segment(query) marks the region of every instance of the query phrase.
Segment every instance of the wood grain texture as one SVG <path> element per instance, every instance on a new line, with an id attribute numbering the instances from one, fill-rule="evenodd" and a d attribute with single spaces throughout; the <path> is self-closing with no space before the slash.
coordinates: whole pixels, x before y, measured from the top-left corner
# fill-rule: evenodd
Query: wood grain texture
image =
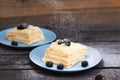
<path id="1" fill-rule="evenodd" d="M 110 24 L 114 23 L 115 24 L 119 24 L 120 18 L 120 1 L 118 0 L 90 0 L 92 1 L 88 0 L 0 0 L 0 18 L 4 18 L 0 20 L 0 21 L 5 19 L 9 19 L 10 17 L 14 17 L 19 19 L 15 21 L 16 22 L 23 21 L 33 21 L 35 19 L 39 20 L 41 23 L 46 24 L 58 23 L 63 24 L 71 23 L 80 24 Z M 33 16 L 34 17 L 33 20 L 31 20 L 31 17 L 29 16 Z M 23 17 L 24 19 L 22 20 L 18 17 Z M 26 17 L 27 15 L 27 19 L 25 19 Z M 15 23 L 14 22 L 14 19 L 13 22 L 11 23 Z"/>
<path id="2" fill-rule="evenodd" d="M 119 51 L 120 46 L 118 45 L 120 45 L 119 40 L 120 42 L 120 38 L 119 33 L 120 35 L 119 29 L 120 31 L 119 27 L 118 29 L 116 28 L 120 26 L 118 25 L 97 25 L 99 26 L 95 25 L 68 25 L 64 26 L 60 25 L 56 25 L 52 26 L 46 26 L 43 28 L 49 29 L 53 31 L 57 34 L 57 39 L 62 38 L 68 38 L 73 41 L 82 43 L 89 46 L 96 48 L 103 56 L 103 60 L 100 65 L 99 65 L 95 68 L 110 68 L 108 67 L 115 68 L 120 67 L 119 64 L 120 62 L 119 57 L 120 49 Z M 31 65 L 31 61 L 29 61 L 28 55 L 32 49 L 27 49 L 19 50 L 21 49 L 12 48 L 6 47 L 8 46 L 1 45 L 0 48 L 0 65 L 3 65 L 0 68 L 1 69 L 33 69 L 31 68 L 35 65 Z M 0 30 L 5 29 L 5 27 L 1 27 Z M 110 26 L 110 28 L 107 27 Z M 6 27 L 7 28 L 10 26 Z"/>
<path id="3" fill-rule="evenodd" d="M 120 31 L 120 25 L 94 25 L 68 24 L 52 24 L 49 26 L 43 26 L 39 23 L 35 21 L 34 22 L 30 21 L 30 22 L 40 26 L 41 27 L 52 30 L 53 31 L 57 34 L 57 39 L 60 38 L 68 38 L 72 40 L 73 41 L 82 43 L 88 46 L 90 46 L 98 50 L 102 55 L 103 59 L 100 64 L 93 68 L 89 70 L 81 72 L 71 73 L 62 73 L 52 72 L 41 68 L 32 63 L 29 58 L 29 54 L 32 49 L 23 49 L 11 48 L 0 44 L 0 79 L 3 80 L 45 80 L 95 80 L 95 77 L 100 74 L 104 76 L 104 79 L 102 80 L 119 80 L 120 78 L 120 64 L 119 66 L 120 60 L 120 45 L 119 40 L 120 42 L 120 35 L 119 37 Z M 0 31 L 2 30 L 16 25 L 17 22 L 16 20 L 16 23 L 11 23 L 11 18 L 9 18 L 8 24 L 3 24 L 7 22 L 3 21 L 3 23 L 0 23 Z M 24 20 L 24 18 L 20 20 Z"/>
<path id="4" fill-rule="evenodd" d="M 11 16 L 22 16 L 22 15 L 24 16 L 35 15 L 57 13 L 66 13 L 73 12 L 77 13 L 75 11 L 82 13 L 89 13 L 89 11 L 92 13 L 103 12 L 101 11 L 107 12 L 111 11 L 111 9 L 115 11 L 115 12 L 119 12 L 120 2 L 119 0 L 104 0 L 100 1 L 92 0 L 91 1 L 87 0 L 74 0 L 76 1 L 70 0 L 43 0 L 45 1 L 41 0 L 10 0 L 12 1 L 6 0 L 1 0 L 0 3 L 1 3 L 0 6 L 1 13 L 0 15 L 4 17 Z M 8 15 L 4 15 L 8 13 L 8 9 L 9 10 L 9 14 Z"/>
<path id="5" fill-rule="evenodd" d="M 106 13 L 102 12 L 104 13 L 93 13 L 95 14 L 91 13 L 87 14 L 85 13 L 79 14 L 81 13 L 72 13 L 74 14 L 69 13 L 53 14 L 45 14 L 39 15 L 35 16 L 37 15 L 28 16 L 24 16 L 20 17 L 22 16 L 17 17 L 19 16 L 12 18 L 14 17 L 10 18 L 11 17 L 7 18 L 9 17 L 3 18 L 5 17 L 1 18 L 0 19 L 0 23 L 3 23 L 7 25 L 10 24 L 25 22 L 34 23 L 38 23 L 42 25 L 55 24 L 63 24 L 61 25 L 68 24 L 119 24 L 120 19 L 120 15 L 119 11 L 118 13 L 113 12 L 111 13 Z"/>
<path id="6" fill-rule="evenodd" d="M 62 29 L 60 28 L 65 28 L 67 31 L 67 28 L 69 32 L 69 28 L 76 29 L 76 32 L 78 30 L 84 32 L 85 31 L 89 31 L 87 32 L 91 31 L 95 31 L 98 32 L 96 31 L 101 32 L 99 31 L 103 32 L 101 31 L 108 32 L 115 31 L 119 32 L 120 30 L 120 24 L 48 24 L 44 25 L 38 21 L 37 23 L 37 20 L 32 21 L 34 22 L 27 22 L 30 24 L 35 25 L 40 27 L 49 29 L 55 31 Z M 12 23 L 12 20 L 10 23 L 10 19 L 7 19 L 6 22 L 4 21 L 6 20 L 0 21 L 1 22 L 0 25 L 0 31 L 5 30 L 3 29 L 11 28 L 17 25 L 18 23 L 19 22 L 15 23 Z M 4 23 L 6 23 L 7 21 L 7 24 Z M 23 19 L 24 21 L 24 18 Z"/>
<path id="7" fill-rule="evenodd" d="M 36 69 L 37 66 L 32 63 L 29 59 L 29 54 L 31 50 L 23 50 L 15 49 L 6 47 L 2 47 L 1 45 L 0 50 L 0 70 L 5 69 Z M 104 69 L 109 68 L 120 68 L 119 62 L 120 64 L 120 57 L 119 59 L 120 55 L 120 43 L 118 42 L 85 42 L 82 44 L 86 44 L 85 45 L 93 47 L 99 51 L 102 55 L 103 59 L 101 63 L 97 66 L 96 65 L 95 69 L 98 68 L 98 69 L 100 68 Z"/>
<path id="8" fill-rule="evenodd" d="M 83 25 L 80 26 L 74 25 L 69 26 L 71 25 L 64 26 L 66 25 L 61 25 L 57 26 L 59 25 L 55 25 L 53 26 L 41 26 L 41 27 L 49 29 L 55 32 L 57 36 L 57 38 L 68 38 L 72 40 L 72 41 L 79 42 L 79 41 L 84 42 L 98 42 L 103 41 L 101 42 L 115 41 L 119 42 L 120 40 L 120 30 L 119 32 L 120 28 L 119 27 L 120 25 L 116 26 L 118 25 L 110 26 L 110 27 L 109 29 L 109 25 L 103 25 L 105 26 L 99 25 L 100 26 L 94 25 L 93 25 L 89 27 L 89 25 L 86 26 L 85 24 L 85 26 Z M 2 26 L 1 30 L 2 28 L 2 30 L 7 28 L 11 26 L 5 26 L 7 27 Z M 15 23 L 14 26 L 16 25 Z M 112 28 L 113 27 L 115 28 Z M 91 29 L 92 28 L 94 29 Z"/>
<path id="9" fill-rule="evenodd" d="M 96 76 L 101 74 L 102 76 L 103 74 L 103 79 L 101 80 L 119 80 L 120 76 L 119 77 L 120 73 L 120 70 L 118 69 L 101 69 L 103 70 L 99 69 L 92 69 L 87 71 L 75 73 L 60 73 L 52 72 L 42 69 L 44 70 L 40 69 L 38 70 L 0 70 L 0 76 L 2 80 L 11 80 L 9 79 L 14 80 L 95 80 L 95 78 Z M 6 76 L 8 77 L 3 77 Z"/>

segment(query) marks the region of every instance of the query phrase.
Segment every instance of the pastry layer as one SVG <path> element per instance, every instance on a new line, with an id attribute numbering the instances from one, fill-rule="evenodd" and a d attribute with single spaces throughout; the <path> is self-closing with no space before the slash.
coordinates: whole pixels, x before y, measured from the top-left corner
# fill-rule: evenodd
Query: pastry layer
<path id="1" fill-rule="evenodd" d="M 71 67 L 75 64 L 83 59 L 84 59 L 85 56 L 87 52 L 87 50 L 86 46 L 82 45 L 78 43 L 73 43 L 72 41 L 70 46 L 65 46 L 64 44 L 60 45 L 57 44 L 57 42 L 55 42 L 51 44 L 51 45 L 47 50 L 46 48 L 45 54 L 43 58 L 43 60 L 44 62 L 49 61 L 51 61 L 56 64 L 63 63 L 64 64 L 66 68 L 70 68 Z"/>
<path id="2" fill-rule="evenodd" d="M 19 30 L 15 27 L 15 28 L 9 31 L 8 31 L 6 36 L 8 40 L 13 41 L 14 41 L 27 44 L 29 45 L 35 42 L 42 40 L 44 40 L 44 36 L 42 31 L 41 31 L 39 27 L 34 27 L 30 25 L 27 29 Z"/>

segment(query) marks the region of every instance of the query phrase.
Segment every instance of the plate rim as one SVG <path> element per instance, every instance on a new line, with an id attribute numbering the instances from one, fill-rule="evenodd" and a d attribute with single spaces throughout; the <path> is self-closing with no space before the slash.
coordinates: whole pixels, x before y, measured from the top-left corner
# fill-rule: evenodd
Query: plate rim
<path id="1" fill-rule="evenodd" d="M 79 72 L 87 70 L 92 68 L 98 65 L 102 60 L 103 59 L 101 53 L 99 51 L 92 47 L 88 46 L 86 47 L 88 47 L 95 50 L 96 51 L 97 51 L 100 57 L 99 61 L 97 62 L 98 63 L 88 68 L 82 69 L 84 70 L 81 70 L 77 69 L 79 70 L 66 71 L 57 69 L 57 70 L 52 69 L 48 67 L 46 67 L 39 65 L 33 61 L 32 57 L 31 59 L 31 54 L 34 54 L 31 52 L 35 51 L 35 50 L 40 48 L 41 47 L 46 46 L 50 46 L 50 44 L 47 44 L 45 45 L 34 48 L 29 54 L 29 57 L 30 61 L 39 67 L 40 67 L 47 70 L 57 72 L 63 72 L 61 73 L 65 72 L 63 73 L 74 72 Z M 80 63 L 79 61 L 77 64 Z M 44 53 L 43 52 L 43 54 L 44 54 Z"/>
<path id="2" fill-rule="evenodd" d="M 45 42 L 47 43 L 38 44 L 40 45 L 27 46 L 28 45 L 24 46 L 17 46 L 6 44 L 0 40 L 0 44 L 10 47 L 17 48 L 31 48 L 41 46 L 47 44 L 48 44 L 54 41 L 57 37 L 56 33 L 51 30 L 45 28 L 39 27 L 41 30 L 45 30 L 51 32 L 49 33 L 53 33 L 51 34 L 55 37 L 49 41 Z M 9 27 L 11 28 L 7 28 L 0 31 L 0 34 L 2 34 L 2 33 L 11 29 L 13 29 L 13 27 Z M 22 44 L 21 42 L 20 44 Z M 8 39 L 8 41 L 9 41 L 9 40 Z M 34 44 L 34 43 L 33 42 L 33 44 Z"/>

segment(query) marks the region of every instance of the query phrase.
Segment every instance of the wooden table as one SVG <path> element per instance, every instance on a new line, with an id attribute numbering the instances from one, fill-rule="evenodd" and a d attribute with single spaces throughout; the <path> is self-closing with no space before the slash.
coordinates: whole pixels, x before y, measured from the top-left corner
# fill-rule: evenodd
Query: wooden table
<path id="1" fill-rule="evenodd" d="M 29 58 L 29 54 L 32 49 L 22 49 L 11 48 L 0 44 L 0 80 L 95 80 L 95 78 L 97 75 L 101 75 L 103 76 L 103 80 L 120 80 L 120 39 L 120 25 L 97 25 L 99 24 L 93 25 L 89 25 L 71 24 L 62 25 L 58 24 L 54 24 L 56 25 L 42 26 L 40 26 L 49 29 L 53 31 L 57 34 L 57 38 L 68 38 L 73 41 L 82 43 L 84 44 L 95 48 L 102 54 L 103 58 L 103 59 L 100 64 L 93 68 L 92 69 L 81 72 L 71 73 L 59 73 L 46 70 L 39 67 L 32 63 Z M 7 28 L 11 26 L 2 26 L 4 25 L 0 26 L 0 30 L 6 29 Z M 13 25 L 15 25 L 14 23 Z"/>

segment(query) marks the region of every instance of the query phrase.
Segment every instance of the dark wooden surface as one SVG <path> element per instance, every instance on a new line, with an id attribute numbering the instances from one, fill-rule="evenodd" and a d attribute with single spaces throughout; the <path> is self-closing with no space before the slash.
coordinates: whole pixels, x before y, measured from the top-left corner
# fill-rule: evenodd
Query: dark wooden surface
<path id="1" fill-rule="evenodd" d="M 71 0 L 10 0 L 12 1 L 8 0 L 0 0 L 0 8 L 1 12 L 0 13 L 1 17 L 7 17 L 24 16 L 38 15 L 47 14 L 53 14 L 70 13 L 86 13 L 84 14 L 99 13 L 97 14 L 102 13 L 100 14 L 104 13 L 115 12 L 119 12 L 120 10 L 120 1 L 118 0 L 102 0 L 98 1 L 94 0 L 88 1 L 90 0 L 73 0 L 75 1 Z M 8 15 L 6 15 L 7 13 Z M 8 13 L 9 11 L 9 14 Z"/>
<path id="2" fill-rule="evenodd" d="M 4 22 L 5 23 L 7 19 L 7 21 L 12 23 L 14 22 L 18 23 L 23 21 L 33 22 L 31 21 L 37 20 L 35 21 L 42 24 L 55 23 L 64 24 L 68 23 L 81 24 L 119 24 L 120 18 L 120 0 L 0 0 L 0 21 Z M 14 17 L 13 21 L 12 19 L 11 21 L 11 17 Z M 23 19 L 24 17 L 24 20 Z"/>
<path id="3" fill-rule="evenodd" d="M 7 28 L 12 27 L 19 23 L 24 22 L 25 22 L 49 29 L 53 31 L 57 34 L 57 38 L 68 38 L 72 40 L 73 41 L 82 43 L 88 46 L 90 46 L 96 48 L 102 54 L 103 58 L 103 59 L 100 64 L 93 68 L 89 70 L 83 72 L 71 73 L 59 73 L 48 71 L 37 66 L 30 61 L 28 56 L 29 52 L 33 49 L 25 49 L 19 50 L 21 49 L 11 48 L 0 44 L 0 80 L 94 80 L 97 75 L 101 75 L 105 76 L 103 80 L 120 80 L 120 27 L 120 0 L 0 0 L 0 31 Z"/>
<path id="4" fill-rule="evenodd" d="M 82 43 L 88 46 L 94 47 L 95 48 L 100 52 L 102 53 L 103 59 L 100 64 L 93 68 L 92 69 L 81 72 L 71 73 L 62 73 L 52 72 L 41 68 L 37 66 L 30 61 L 28 56 L 30 51 L 33 49 L 22 49 L 11 48 L 0 44 L 0 80 L 41 80 L 94 80 L 97 75 L 102 75 L 104 76 L 103 80 L 120 80 L 120 39 L 120 25 L 90 25 L 70 24 L 65 25 L 55 24 L 56 25 L 44 26 L 40 26 L 49 29 L 53 31 L 57 34 L 57 38 L 68 38 L 72 40 L 73 41 Z M 3 23 L 0 27 L 0 30 L 6 29 L 7 28 L 17 24 L 7 24 L 7 25 Z M 39 25 L 41 24 L 37 24 L 35 25 Z"/>

